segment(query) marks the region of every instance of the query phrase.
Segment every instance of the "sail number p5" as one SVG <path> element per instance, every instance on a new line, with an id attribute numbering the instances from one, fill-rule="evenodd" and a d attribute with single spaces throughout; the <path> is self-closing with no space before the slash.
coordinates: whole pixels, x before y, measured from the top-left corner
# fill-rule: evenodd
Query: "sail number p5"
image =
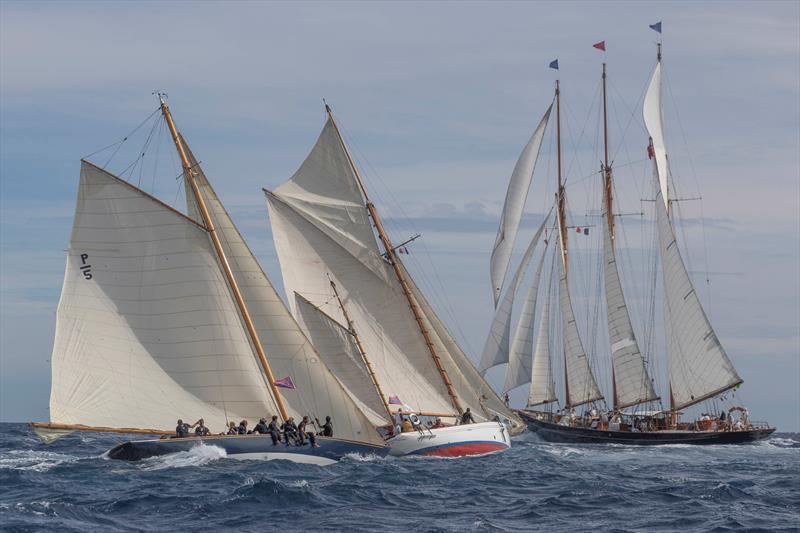
<path id="1" fill-rule="evenodd" d="M 91 280 L 93 276 L 91 272 L 91 265 L 86 263 L 88 259 L 89 255 L 85 253 L 81 253 L 80 256 L 81 262 L 81 266 L 79 267 L 83 274 L 86 280 Z"/>

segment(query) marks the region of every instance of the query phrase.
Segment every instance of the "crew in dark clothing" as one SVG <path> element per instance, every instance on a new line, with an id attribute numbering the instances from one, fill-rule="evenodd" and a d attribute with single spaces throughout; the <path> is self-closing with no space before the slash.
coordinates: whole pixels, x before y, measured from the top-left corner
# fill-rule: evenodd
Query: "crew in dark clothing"
<path id="1" fill-rule="evenodd" d="M 475 423 L 475 421 L 471 412 L 471 410 L 468 406 L 467 408 L 463 414 L 462 414 L 460 422 L 462 425 L 465 424 Z"/>
<path id="2" fill-rule="evenodd" d="M 263 434 L 261 435 L 269 433 L 269 429 L 265 418 L 261 418 L 252 431 L 254 433 Z"/>
<path id="3" fill-rule="evenodd" d="M 240 435 L 246 434 L 248 433 L 247 426 L 247 422 L 246 420 L 242 420 L 239 425 L 237 429 L 237 433 Z"/>
<path id="4" fill-rule="evenodd" d="M 273 445 L 277 445 L 280 440 L 280 426 L 278 422 L 278 417 L 275 415 L 273 415 L 272 419 L 268 426 L 268 430 L 272 439 Z"/>
<path id="5" fill-rule="evenodd" d="M 196 424 L 195 431 L 195 435 L 198 436 L 207 436 L 210 434 L 210 430 L 204 425 L 204 420 L 201 418 Z"/>
<path id="6" fill-rule="evenodd" d="M 508 407 L 510 402 L 509 394 L 507 393 L 505 393 L 503 399 L 504 404 Z"/>
<path id="7" fill-rule="evenodd" d="M 319 420 L 315 418 L 317 424 L 322 430 L 317 434 L 326 437 L 333 437 L 333 428 L 331 418 L 330 416 L 326 416 L 325 424 L 320 424 Z"/>
<path id="8" fill-rule="evenodd" d="M 185 438 L 189 437 L 189 430 L 194 427 L 198 425 L 201 421 L 200 420 L 191 425 L 183 422 L 182 419 L 178 419 L 176 427 L 176 438 Z"/>
<path id="9" fill-rule="evenodd" d="M 284 440 L 287 446 L 296 441 L 297 437 L 297 426 L 294 422 L 293 417 L 289 417 L 282 425 L 281 428 L 284 434 Z"/>
<path id="10" fill-rule="evenodd" d="M 238 433 L 238 429 L 234 421 L 230 421 L 228 426 L 227 435 L 237 435 Z"/>
<path id="11" fill-rule="evenodd" d="M 297 428 L 298 433 L 297 442 L 298 446 L 303 446 L 305 443 L 305 439 L 308 438 L 312 447 L 317 447 L 315 434 L 311 431 L 307 431 L 307 426 L 310 422 L 308 416 L 304 416 Z"/>

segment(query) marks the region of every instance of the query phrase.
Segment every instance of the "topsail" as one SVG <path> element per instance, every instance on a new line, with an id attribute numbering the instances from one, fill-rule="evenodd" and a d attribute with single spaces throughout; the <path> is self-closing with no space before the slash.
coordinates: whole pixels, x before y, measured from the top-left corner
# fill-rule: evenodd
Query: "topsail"
<path id="1" fill-rule="evenodd" d="M 662 65 L 659 52 L 659 59 L 653 73 L 644 99 L 643 114 L 645 125 L 652 141 L 653 155 L 658 172 L 658 180 L 664 203 L 668 205 L 669 200 L 668 181 L 669 177 L 668 164 L 663 127 L 662 94 Z"/>
<path id="2" fill-rule="evenodd" d="M 546 111 L 534 133 L 526 145 L 515 166 L 509 184 L 502 212 L 500 224 L 491 256 L 490 263 L 490 275 L 495 306 L 500 298 L 515 240 L 519 227 L 542 141 L 552 108 L 552 103 Z"/>

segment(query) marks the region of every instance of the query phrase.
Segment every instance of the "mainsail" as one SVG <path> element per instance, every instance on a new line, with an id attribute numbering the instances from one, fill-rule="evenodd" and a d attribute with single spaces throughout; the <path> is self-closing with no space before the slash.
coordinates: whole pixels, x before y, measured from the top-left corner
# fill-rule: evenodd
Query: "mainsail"
<path id="1" fill-rule="evenodd" d="M 291 179 L 267 195 L 275 242 L 287 293 L 298 293 L 337 322 L 346 323 L 341 311 L 331 297 L 329 279 L 334 282 L 352 320 L 357 326 L 359 336 L 385 394 L 398 397 L 403 403 L 420 412 L 455 414 L 450 391 L 431 353 L 434 349 L 463 407 L 469 406 L 477 416 L 481 416 L 481 394 L 503 406 L 487 386 L 477 393 L 474 381 L 485 384 L 472 366 L 462 366 L 466 358 L 446 335 L 402 265 L 398 263 L 399 271 L 411 292 L 407 298 L 393 266 L 381 257 L 372 229 L 370 217 L 353 168 L 344 164 L 349 156 L 330 115 L 316 144 L 305 161 Z M 411 304 L 418 306 L 419 321 L 412 312 Z"/>
<path id="2" fill-rule="evenodd" d="M 69 247 L 64 284 L 57 314 L 55 339 L 52 356 L 51 421 L 57 424 L 166 429 L 173 427 L 177 418 L 196 419 L 204 416 L 207 425 L 222 429 L 227 421 L 264 416 L 278 411 L 255 359 L 206 232 L 203 227 L 135 187 L 86 161 L 82 163 L 76 212 Z"/>
<path id="3" fill-rule="evenodd" d="M 669 174 L 663 127 L 662 94 L 662 68 L 660 48 L 659 49 L 658 61 L 653 72 L 644 100 L 643 111 L 644 122 L 650 137 L 653 154 L 657 168 L 659 184 L 665 206 L 668 206 L 669 198 L 669 190 L 668 186 Z"/>
<path id="4" fill-rule="evenodd" d="M 660 191 L 655 198 L 658 234 L 665 295 L 665 319 L 668 324 L 667 348 L 669 359 L 669 371 L 672 400 L 672 409 L 680 409 L 699 402 L 739 385 L 742 381 L 720 343 L 704 311 L 681 256 L 672 224 L 663 201 L 659 201 Z"/>
<path id="5" fill-rule="evenodd" d="M 531 383 L 527 405 L 531 406 L 558 401 L 555 389 L 555 385 L 553 377 L 550 349 L 550 320 L 551 294 L 554 276 L 551 267 L 551 274 L 548 280 L 547 288 L 541 314 L 531 372 Z"/>
<path id="6" fill-rule="evenodd" d="M 559 292 L 560 308 L 563 324 L 563 337 L 565 357 L 565 372 L 566 406 L 573 407 L 597 400 L 603 399 L 591 369 L 588 358 L 583 346 L 579 333 L 568 287 L 566 267 L 563 260 L 564 254 L 561 254 L 559 264 Z"/>
<path id="7" fill-rule="evenodd" d="M 539 286 L 547 250 L 547 244 L 545 244 L 541 259 L 535 273 L 520 314 L 509 354 L 509 361 L 503 391 L 507 392 L 530 381 L 532 374 L 532 368 L 534 324 Z"/>
<path id="8" fill-rule="evenodd" d="M 534 252 L 550 215 L 548 213 L 532 239 L 522 258 L 509 287 L 503 296 L 502 300 L 496 310 L 485 344 L 478 369 L 483 373 L 493 366 L 509 362 L 509 351 L 510 325 L 515 297 L 521 283 L 527 271 Z"/>
<path id="9" fill-rule="evenodd" d="M 490 275 L 495 306 L 497 306 L 503 287 L 513 249 L 541 145 L 544 134 L 552 108 L 552 103 L 546 111 L 539 124 L 523 150 L 514 168 L 509 184 L 501 216 L 500 224 L 491 256 L 490 263 Z"/>

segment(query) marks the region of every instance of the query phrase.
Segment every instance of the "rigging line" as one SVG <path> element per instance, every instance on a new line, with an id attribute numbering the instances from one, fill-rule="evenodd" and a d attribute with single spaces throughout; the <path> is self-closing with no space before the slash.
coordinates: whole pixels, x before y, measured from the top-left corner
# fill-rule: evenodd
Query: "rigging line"
<path id="1" fill-rule="evenodd" d="M 120 140 L 106 146 L 96 151 L 82 157 L 82 158 L 87 160 L 91 157 L 104 151 L 120 143 L 120 145 L 126 141 L 142 126 L 152 118 L 155 114 L 159 112 L 158 107 L 155 111 L 148 116 L 135 128 Z M 110 161 L 110 159 L 100 168 L 104 169 Z"/>
<path id="2" fill-rule="evenodd" d="M 621 93 L 613 82 L 609 83 L 609 84 L 619 97 L 623 104 L 629 112 L 629 117 L 628 122 L 622 132 L 621 140 L 625 139 L 628 130 L 636 114 L 634 110 L 628 107 Z M 634 105 L 634 109 L 639 109 L 639 103 L 643 100 L 647 87 L 649 84 L 649 80 L 646 80 Z M 644 125 L 637 121 L 635 122 L 647 137 L 648 133 Z M 622 143 L 617 146 L 617 151 L 612 155 L 612 160 L 616 158 Z"/>
<path id="3" fill-rule="evenodd" d="M 592 101 L 592 102 L 582 129 L 576 145 L 574 138 L 569 130 L 569 120 L 564 121 L 568 130 L 568 137 L 570 137 L 573 142 L 573 157 L 566 169 L 565 176 L 567 176 L 571 173 L 572 165 L 577 161 L 580 168 L 580 165 L 577 156 L 577 146 L 579 146 L 584 134 L 596 102 L 597 103 L 601 85 L 598 81 Z M 571 110 L 571 107 L 565 103 L 564 106 L 566 111 L 565 115 L 572 114 L 572 120 L 576 120 L 574 115 Z M 582 175 L 582 172 L 579 167 L 579 171 Z"/>
<path id="4" fill-rule="evenodd" d="M 153 165 L 153 169 L 151 181 L 152 185 L 151 184 L 152 190 L 155 190 L 155 185 L 156 171 L 158 167 L 162 133 L 164 129 L 164 120 L 160 121 L 160 126 L 156 129 L 158 129 L 155 148 L 155 153 Z M 176 196 L 176 202 L 177 200 L 177 194 Z"/>
<path id="5" fill-rule="evenodd" d="M 439 304 L 439 308 L 444 310 L 465 345 L 471 352 L 475 353 L 475 351 L 461 328 L 455 314 L 453 306 L 446 295 L 446 291 L 425 242 L 421 239 L 420 244 L 423 250 L 423 254 L 431 265 L 434 277 L 442 291 L 440 295 L 438 290 L 430 285 L 424 274 L 424 270 L 420 269 L 424 283 L 434 290 L 430 293 L 435 303 Z M 367 165 L 371 172 L 386 191 L 390 199 L 415 233 L 421 233 L 414 223 L 412 218 L 406 213 L 402 206 L 377 170 L 355 142 L 343 130 L 342 134 L 346 139 L 347 143 L 355 148 L 359 155 L 359 160 Z M 399 226 L 392 221 L 388 225 L 396 232 L 400 231 Z M 373 194 L 377 195 L 379 199 L 383 201 L 383 195 L 376 189 Z M 414 257 L 413 262 L 420 264 Z"/>
<path id="6" fill-rule="evenodd" d="M 161 119 L 154 121 L 154 122 L 140 152 L 140 156 L 136 159 L 141 161 L 141 165 L 138 180 L 137 187 L 141 188 L 142 171 L 144 167 L 144 158 L 147 151 L 152 140 L 155 131 L 157 126 L 161 125 Z M 154 190 L 150 191 L 155 197 Z M 132 177 L 133 172 L 132 170 L 131 177 Z"/>

